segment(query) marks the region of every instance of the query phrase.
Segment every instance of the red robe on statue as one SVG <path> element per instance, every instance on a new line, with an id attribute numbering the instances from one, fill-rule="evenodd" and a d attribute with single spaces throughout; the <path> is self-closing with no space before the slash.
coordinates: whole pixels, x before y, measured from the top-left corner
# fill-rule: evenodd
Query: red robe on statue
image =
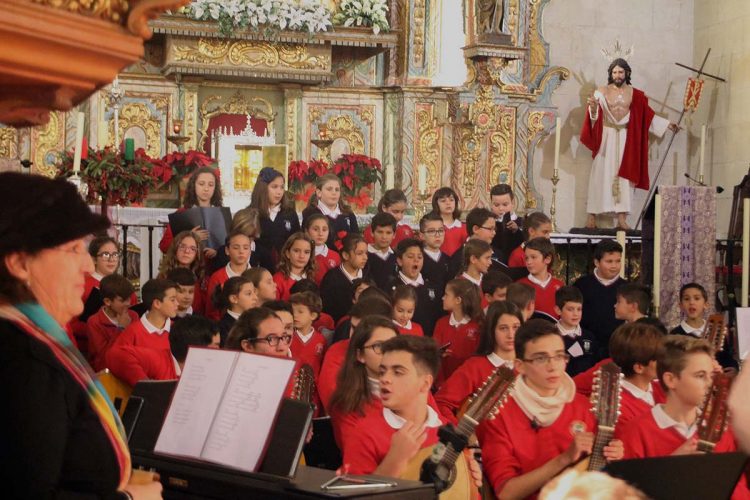
<path id="1" fill-rule="evenodd" d="M 630 109 L 630 116 L 627 131 L 627 137 L 622 160 L 619 168 L 618 175 L 632 182 L 637 189 L 649 190 L 648 150 L 649 136 L 649 129 L 655 113 L 650 107 L 645 93 L 633 87 L 633 94 Z M 604 110 L 599 105 L 598 118 L 593 125 L 587 109 L 585 113 L 585 117 L 581 133 L 581 142 L 592 151 L 592 157 L 596 157 L 601 145 L 604 122 Z"/>

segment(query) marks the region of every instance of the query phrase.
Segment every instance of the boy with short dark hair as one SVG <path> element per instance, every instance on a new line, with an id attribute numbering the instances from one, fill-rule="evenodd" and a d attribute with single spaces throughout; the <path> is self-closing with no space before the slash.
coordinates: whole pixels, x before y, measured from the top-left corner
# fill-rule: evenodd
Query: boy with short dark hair
<path id="1" fill-rule="evenodd" d="M 379 212 L 373 216 L 370 225 L 372 232 L 373 243 L 367 245 L 368 257 L 365 269 L 365 274 L 371 276 L 375 281 L 377 286 L 383 290 L 387 290 L 388 283 L 391 277 L 395 274 L 396 264 L 396 258 L 391 245 L 395 236 L 395 232 L 397 227 L 397 222 L 395 218 L 392 214 L 385 212 Z"/>
<path id="2" fill-rule="evenodd" d="M 191 270 L 185 267 L 176 267 L 167 273 L 166 279 L 174 282 L 177 286 L 177 293 L 178 309 L 175 321 L 179 319 L 193 314 L 193 309 L 192 305 L 194 300 L 197 277 Z"/>
<path id="3" fill-rule="evenodd" d="M 555 292 L 555 311 L 559 317 L 557 327 L 564 340 L 566 351 L 571 357 L 566 367 L 566 372 L 572 377 L 591 368 L 597 362 L 599 350 L 596 340 L 592 333 L 582 328 L 580 324 L 582 313 L 583 298 L 580 290 L 572 286 L 563 286 Z"/>
<path id="4" fill-rule="evenodd" d="M 516 353 L 515 367 L 518 372 L 513 392 L 494 420 L 485 420 L 476 430 L 482 450 L 484 471 L 495 494 L 500 498 L 525 498 L 533 495 L 547 482 L 561 471 L 592 451 L 596 424 L 588 399 L 577 394 L 572 379 L 564 372 L 568 357 L 563 341 L 555 325 L 540 319 L 531 319 L 517 330 L 514 341 Z M 612 440 L 604 448 L 604 456 L 609 460 L 617 460 L 623 456 L 622 442 Z"/>
<path id="5" fill-rule="evenodd" d="M 636 321 L 647 316 L 651 299 L 649 290 L 644 286 L 634 283 L 629 283 L 618 287 L 616 295 L 617 299 L 614 307 L 615 315 L 617 319 L 623 320 L 627 323 Z"/>
<path id="6" fill-rule="evenodd" d="M 524 283 L 515 282 L 508 285 L 506 295 L 506 300 L 516 305 L 521 312 L 525 322 L 527 321 L 533 316 L 535 308 L 535 301 L 536 291 L 534 287 Z"/>
<path id="7" fill-rule="evenodd" d="M 598 356 L 601 359 L 608 357 L 608 347 L 610 337 L 614 331 L 623 322 L 615 317 L 614 307 L 617 300 L 616 295 L 618 288 L 628 282 L 619 276 L 622 265 L 622 247 L 617 241 L 609 239 L 603 239 L 596 245 L 593 258 L 594 266 L 593 273 L 582 276 L 573 285 L 581 290 L 583 297 L 583 314 L 581 322 L 582 327 L 592 332 L 597 340 L 601 351 Z"/>
<path id="8" fill-rule="evenodd" d="M 251 237 L 244 232 L 234 231 L 227 236 L 225 252 L 229 259 L 228 265 L 214 272 L 211 276 L 208 282 L 206 296 L 213 297 L 214 290 L 217 286 L 222 285 L 231 277 L 239 276 L 245 271 L 250 268 L 250 260 L 254 243 Z M 206 309 L 206 317 L 214 321 L 218 321 L 221 316 L 221 311 L 216 308 L 209 299 Z"/>
<path id="9" fill-rule="evenodd" d="M 327 345 L 325 337 L 312 326 L 322 309 L 322 301 L 319 295 L 312 292 L 302 292 L 294 294 L 290 297 L 293 319 L 294 331 L 290 348 L 293 357 L 304 364 L 309 364 L 312 368 L 316 379 L 318 377 Z"/>
<path id="10" fill-rule="evenodd" d="M 525 243 L 533 239 L 540 237 L 549 239 L 552 231 L 552 226 L 551 219 L 545 214 L 541 212 L 534 212 L 527 215 L 523 223 L 523 230 L 524 242 L 513 249 L 508 259 L 508 267 L 512 269 L 517 268 L 525 268 L 525 252 L 524 254 Z"/>
<path id="11" fill-rule="evenodd" d="M 554 258 L 554 247 L 549 239 L 544 237 L 538 237 L 528 241 L 524 249 L 526 260 L 527 276 L 517 281 L 534 287 L 536 293 L 535 302 L 535 312 L 545 313 L 555 320 L 559 317 L 555 310 L 555 292 L 564 285 L 561 281 L 553 277 L 549 270 Z"/>
<path id="12" fill-rule="evenodd" d="M 508 287 L 512 282 L 510 278 L 505 274 L 497 271 L 490 271 L 484 275 L 481 284 L 482 293 L 489 304 L 496 301 L 502 301 L 506 300 Z"/>
<path id="13" fill-rule="evenodd" d="M 130 299 L 133 293 L 133 286 L 124 276 L 117 274 L 111 274 L 101 279 L 99 290 L 103 300 L 103 305 L 97 313 L 89 317 L 86 323 L 88 334 L 88 342 L 89 356 L 93 369 L 98 372 L 106 368 L 105 355 L 122 331 L 133 322 L 138 320 L 138 315 L 130 309 Z"/>
<path id="14" fill-rule="evenodd" d="M 487 243 L 491 247 L 492 242 L 495 235 L 496 227 L 495 215 L 489 210 L 485 208 L 477 207 L 469 211 L 466 218 L 466 225 L 468 236 L 467 241 L 476 239 Z M 454 253 L 449 264 L 449 277 L 457 277 L 464 264 L 464 255 L 463 248 Z M 492 261 L 489 270 L 505 273 L 512 277 L 506 265 L 497 259 L 493 249 Z"/>
<path id="15" fill-rule="evenodd" d="M 499 261 L 507 265 L 511 251 L 523 243 L 524 238 L 524 234 L 522 230 L 522 220 L 514 213 L 515 203 L 515 197 L 511 186 L 507 184 L 497 184 L 490 189 L 490 208 L 496 219 L 496 233 L 493 239 L 492 245 Z"/>
<path id="16" fill-rule="evenodd" d="M 420 232 L 419 237 L 423 243 L 423 247 L 424 259 L 422 272 L 423 276 L 429 279 L 438 289 L 438 296 L 442 296 L 448 279 L 450 257 L 440 250 L 445 238 L 445 230 L 444 223 L 440 214 L 431 212 L 424 216 L 420 221 Z"/>
<path id="17" fill-rule="evenodd" d="M 706 328 L 706 321 L 704 317 L 708 308 L 708 298 L 706 290 L 702 285 L 693 282 L 683 285 L 680 289 L 679 293 L 680 301 L 680 308 L 685 317 L 680 324 L 671 330 L 670 334 L 688 335 L 699 338 L 702 337 Z"/>

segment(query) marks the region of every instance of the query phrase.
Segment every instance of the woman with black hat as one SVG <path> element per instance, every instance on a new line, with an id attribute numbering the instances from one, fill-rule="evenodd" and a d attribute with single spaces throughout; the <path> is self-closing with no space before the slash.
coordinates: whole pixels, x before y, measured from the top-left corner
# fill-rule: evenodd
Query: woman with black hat
<path id="1" fill-rule="evenodd" d="M 78 497 L 105 498 L 161 498 L 161 485 L 155 481 L 145 485 L 130 484 L 131 461 L 122 425 L 104 390 L 80 353 L 72 344 L 62 326 L 83 311 L 84 274 L 95 269 L 87 248 L 86 236 L 108 228 L 109 220 L 91 212 L 72 185 L 66 181 L 15 173 L 2 173 L 0 177 L 0 402 L 0 481 L 4 493 L 14 498 Z"/>

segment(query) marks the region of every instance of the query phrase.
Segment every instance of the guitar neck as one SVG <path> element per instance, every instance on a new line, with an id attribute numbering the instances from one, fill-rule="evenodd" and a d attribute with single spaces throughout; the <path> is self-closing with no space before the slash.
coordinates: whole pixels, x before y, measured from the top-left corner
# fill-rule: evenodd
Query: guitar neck
<path id="1" fill-rule="evenodd" d="M 598 426 L 597 432 L 589 462 L 588 471 L 601 471 L 607 464 L 606 458 L 604 457 L 603 450 L 605 446 L 607 446 L 612 439 L 614 434 L 614 427 Z"/>

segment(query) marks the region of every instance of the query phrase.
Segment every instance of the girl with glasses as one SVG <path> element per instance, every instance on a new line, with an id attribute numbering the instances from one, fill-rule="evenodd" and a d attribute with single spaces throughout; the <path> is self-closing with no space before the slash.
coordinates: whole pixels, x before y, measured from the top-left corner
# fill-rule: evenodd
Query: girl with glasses
<path id="1" fill-rule="evenodd" d="M 167 274 L 174 269 L 180 267 L 187 268 L 195 274 L 197 279 L 192 307 L 195 314 L 205 315 L 207 284 L 203 254 L 203 245 L 198 235 L 190 231 L 179 232 L 163 256 L 159 266 L 159 278 L 166 278 Z"/>

